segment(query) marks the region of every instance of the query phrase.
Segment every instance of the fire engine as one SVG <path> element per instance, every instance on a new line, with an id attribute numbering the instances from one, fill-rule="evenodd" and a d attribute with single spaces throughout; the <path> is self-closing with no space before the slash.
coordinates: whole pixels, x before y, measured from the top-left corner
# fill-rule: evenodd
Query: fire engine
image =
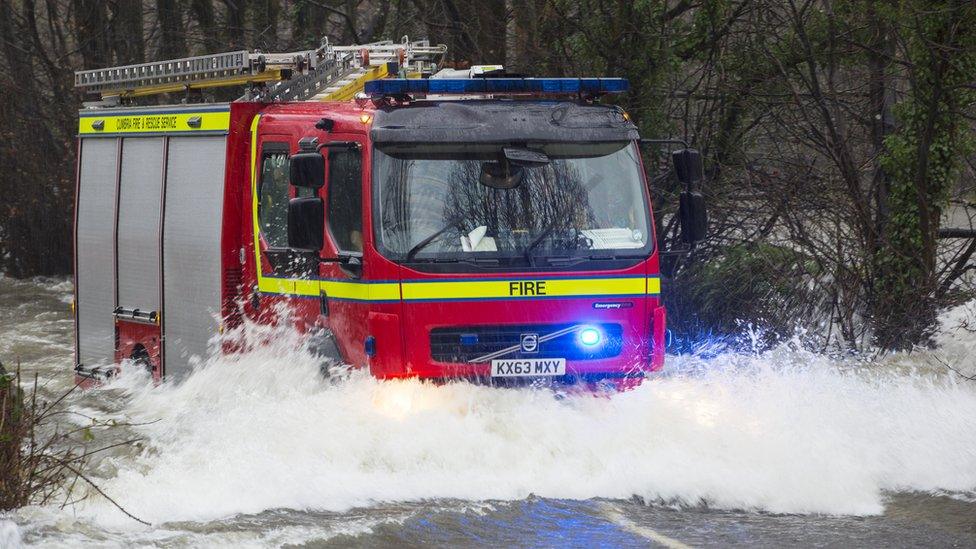
<path id="1" fill-rule="evenodd" d="M 316 353 L 383 378 L 471 379 L 544 378 L 563 380 L 640 377 L 663 366 L 666 320 L 650 201 L 637 128 L 621 108 L 599 103 L 600 96 L 626 91 L 627 80 L 612 78 L 531 78 L 509 75 L 499 66 L 476 66 L 466 70 L 438 67 L 447 48 L 405 39 L 350 46 L 323 44 L 318 49 L 280 54 L 240 51 L 75 73 L 77 88 L 102 96 L 80 110 L 74 240 L 76 373 L 78 381 L 101 379 L 131 361 L 150 369 L 154 378 L 180 378 L 216 347 L 214 337 L 248 321 L 294 325 Z M 676 174 L 686 185 L 679 212 L 685 242 L 693 243 L 704 235 L 705 211 L 701 195 L 691 187 L 701 179 L 700 154 L 686 146 L 671 152 Z M 206 102 L 211 87 L 244 86 L 245 96 L 227 103 Z M 134 107 L 139 98 L 163 93 L 186 97 L 179 105 Z"/>

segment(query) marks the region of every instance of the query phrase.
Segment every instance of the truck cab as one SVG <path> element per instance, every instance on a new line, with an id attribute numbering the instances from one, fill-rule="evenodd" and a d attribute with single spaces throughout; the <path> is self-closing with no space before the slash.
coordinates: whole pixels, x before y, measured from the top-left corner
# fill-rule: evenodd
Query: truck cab
<path id="1" fill-rule="evenodd" d="M 636 127 L 618 107 L 564 100 L 425 100 L 391 101 L 381 99 L 357 104 L 283 105 L 265 108 L 254 125 L 257 158 L 254 183 L 255 249 L 254 285 L 260 302 L 288 298 L 306 315 L 318 316 L 334 338 L 328 350 L 340 361 L 367 368 L 377 377 L 467 378 L 544 377 L 574 379 L 639 377 L 663 366 L 665 321 L 653 220 Z"/>

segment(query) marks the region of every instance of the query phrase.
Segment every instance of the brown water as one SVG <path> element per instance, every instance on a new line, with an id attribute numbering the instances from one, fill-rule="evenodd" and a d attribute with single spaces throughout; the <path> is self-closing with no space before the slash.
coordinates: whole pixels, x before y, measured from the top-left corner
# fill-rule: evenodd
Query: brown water
<path id="1" fill-rule="evenodd" d="M 320 379 L 315 362 L 286 334 L 272 334 L 275 343 L 244 356 L 211 359 L 181 385 L 153 387 L 136 371 L 104 387 L 69 397 L 66 423 L 78 424 L 91 417 L 143 424 L 95 433 L 100 444 L 138 435 L 143 441 L 92 461 L 92 474 L 113 498 L 153 526 L 139 525 L 96 496 L 71 508 L 32 507 L 0 517 L 0 545 L 94 546 L 503 546 L 732 546 L 976 546 L 976 385 L 946 371 L 936 358 L 964 371 L 975 370 L 976 338 L 961 325 L 975 316 L 972 307 L 947 312 L 939 349 L 872 362 L 834 359 L 801 351 L 789 345 L 763 353 L 708 352 L 696 357 L 669 357 L 668 374 L 627 393 L 608 396 L 564 394 L 547 389 L 497 389 L 460 383 L 437 386 L 412 381 L 384 383 L 356 374 L 337 380 Z M 19 358 L 26 373 L 38 373 L 45 396 L 71 388 L 72 334 L 67 281 L 0 279 L 0 358 L 10 367 Z"/>

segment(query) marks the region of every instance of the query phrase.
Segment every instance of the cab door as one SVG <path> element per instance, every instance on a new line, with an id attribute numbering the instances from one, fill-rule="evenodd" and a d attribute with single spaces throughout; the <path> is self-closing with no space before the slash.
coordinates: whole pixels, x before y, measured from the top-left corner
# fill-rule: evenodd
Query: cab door
<path id="1" fill-rule="evenodd" d="M 308 188 L 291 186 L 289 179 L 289 162 L 292 146 L 290 136 L 264 135 L 260 146 L 259 171 L 256 191 L 257 197 L 256 214 L 258 229 L 256 242 L 261 254 L 261 274 L 265 277 L 280 279 L 293 279 L 307 271 L 307 254 L 301 254 L 290 248 L 288 241 L 288 216 L 289 200 L 296 198 L 315 196 L 316 190 Z"/>
<path id="2" fill-rule="evenodd" d="M 292 186 L 289 172 L 291 153 L 297 146 L 294 136 L 268 133 L 261 134 L 256 147 L 256 173 L 254 191 L 253 214 L 257 288 L 256 297 L 252 304 L 265 322 L 277 322 L 277 303 L 286 302 L 296 328 L 303 332 L 321 325 L 317 301 L 319 268 L 316 254 L 289 247 L 288 220 L 290 203 L 293 199 L 317 196 L 318 189 Z"/>
<path id="3" fill-rule="evenodd" d="M 325 204 L 325 235 L 320 267 L 320 304 L 328 325 L 335 337 L 345 361 L 356 366 L 364 366 L 366 362 L 365 342 L 367 335 L 367 317 L 369 312 L 368 285 L 362 280 L 363 270 L 362 260 L 364 243 L 364 137 L 356 134 L 331 134 L 320 151 L 326 158 L 326 184 L 323 189 Z"/>

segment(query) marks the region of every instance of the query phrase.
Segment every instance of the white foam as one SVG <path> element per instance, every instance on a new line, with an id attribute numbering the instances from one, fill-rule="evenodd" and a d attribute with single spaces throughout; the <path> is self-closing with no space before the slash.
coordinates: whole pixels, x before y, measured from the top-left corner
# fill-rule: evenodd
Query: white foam
<path id="1" fill-rule="evenodd" d="M 10 549 L 19 549 L 22 545 L 22 539 L 19 527 L 13 521 L 0 519 L 0 547 Z"/>
<path id="2" fill-rule="evenodd" d="M 935 339 L 938 347 L 934 353 L 943 362 L 956 369 L 959 374 L 965 376 L 976 376 L 976 320 L 976 301 L 970 301 L 948 310 L 940 316 L 940 329 Z"/>
<path id="3" fill-rule="evenodd" d="M 709 359 L 669 357 L 669 376 L 648 381 L 635 390 L 610 396 L 574 395 L 558 398 L 548 390 L 498 389 L 458 382 L 441 386 L 415 381 L 378 382 L 359 372 L 340 383 L 321 380 L 316 362 L 284 334 L 273 344 L 242 355 L 212 360 L 179 385 L 150 388 L 142 376 L 124 376 L 100 392 L 125 394 L 125 413 L 132 422 L 160 421 L 138 428 L 147 438 L 147 451 L 113 459 L 119 473 L 101 485 L 132 513 L 154 523 L 181 520 L 203 521 L 275 508 L 337 510 L 379 502 L 443 498 L 474 500 L 523 498 L 529 495 L 563 498 L 627 498 L 633 495 L 675 503 L 790 513 L 870 514 L 882 512 L 886 491 L 934 490 L 969 492 L 976 488 L 976 385 L 934 373 L 910 373 L 883 365 L 848 365 L 786 346 L 761 354 L 724 353 Z M 107 503 L 91 501 L 78 511 L 103 523 L 131 524 Z"/>

